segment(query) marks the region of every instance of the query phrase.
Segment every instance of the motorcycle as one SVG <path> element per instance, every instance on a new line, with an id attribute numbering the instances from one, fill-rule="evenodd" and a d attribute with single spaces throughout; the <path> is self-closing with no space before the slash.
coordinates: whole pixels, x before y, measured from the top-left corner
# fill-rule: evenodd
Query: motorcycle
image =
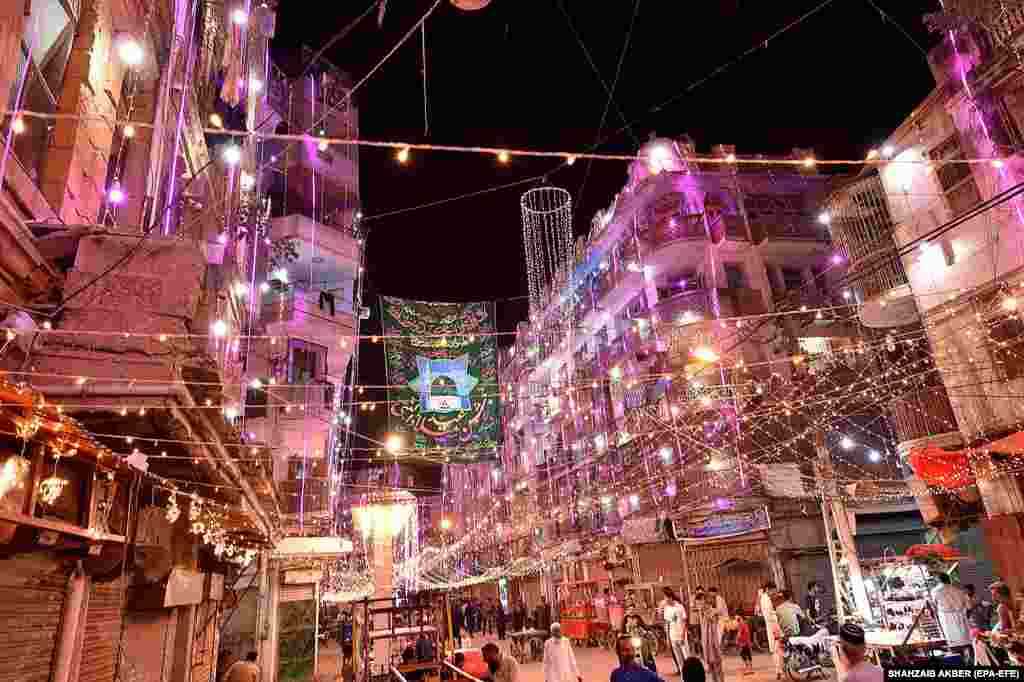
<path id="1" fill-rule="evenodd" d="M 796 636 L 790 637 L 784 641 L 784 669 L 788 678 L 793 682 L 808 682 L 816 672 L 824 678 L 834 675 L 835 664 L 832 658 L 831 644 L 833 640 L 827 628 L 821 627 L 817 632 L 810 636 Z"/>

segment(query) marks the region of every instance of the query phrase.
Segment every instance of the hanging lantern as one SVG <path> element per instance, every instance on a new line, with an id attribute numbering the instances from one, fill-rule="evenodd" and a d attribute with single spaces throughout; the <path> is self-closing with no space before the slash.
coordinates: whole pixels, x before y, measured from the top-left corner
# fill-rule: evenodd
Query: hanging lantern
<path id="1" fill-rule="evenodd" d="M 170 524 L 174 524 L 180 516 L 180 509 L 177 503 L 176 496 L 172 493 L 165 511 L 165 518 Z"/>
<path id="2" fill-rule="evenodd" d="M 452 4 L 457 8 L 466 11 L 475 11 L 480 10 L 486 7 L 490 4 L 491 0 L 451 0 Z"/>
<path id="3" fill-rule="evenodd" d="M 53 505 L 60 496 L 68 481 L 55 475 L 44 480 L 39 483 L 39 495 L 42 502 L 47 505 Z"/>

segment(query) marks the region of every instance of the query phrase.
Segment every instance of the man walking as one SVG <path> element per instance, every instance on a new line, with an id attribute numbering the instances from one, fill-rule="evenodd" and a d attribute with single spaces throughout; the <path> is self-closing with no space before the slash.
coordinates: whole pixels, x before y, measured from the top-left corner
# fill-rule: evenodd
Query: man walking
<path id="1" fill-rule="evenodd" d="M 970 653 L 971 645 L 970 626 L 968 618 L 968 612 L 972 605 L 967 593 L 957 586 L 953 585 L 950 576 L 945 573 L 940 573 L 937 577 L 940 585 L 933 591 L 933 596 L 938 612 L 938 618 L 948 646 L 951 650 L 958 652 L 967 659 Z"/>
<path id="2" fill-rule="evenodd" d="M 689 649 L 687 639 L 687 611 L 671 587 L 665 586 L 663 590 L 665 597 L 665 603 L 663 611 L 665 620 L 668 625 L 668 632 L 671 649 L 677 672 L 681 676 L 683 663 L 689 656 Z"/>
<path id="3" fill-rule="evenodd" d="M 553 623 L 550 628 L 551 636 L 544 644 L 544 682 L 582 682 L 582 676 L 579 671 L 570 640 L 562 636 L 560 623 Z"/>
<path id="4" fill-rule="evenodd" d="M 550 629 L 551 621 L 551 608 L 547 601 L 545 596 L 541 596 L 541 601 L 536 610 L 535 616 L 536 628 L 539 630 L 546 632 Z"/>

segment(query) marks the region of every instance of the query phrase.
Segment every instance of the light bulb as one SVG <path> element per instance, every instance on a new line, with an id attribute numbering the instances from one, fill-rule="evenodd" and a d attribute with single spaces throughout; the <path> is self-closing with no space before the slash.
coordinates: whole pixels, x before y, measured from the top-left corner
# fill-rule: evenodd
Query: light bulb
<path id="1" fill-rule="evenodd" d="M 24 132 L 26 128 L 26 125 L 24 120 L 21 116 L 17 116 L 12 122 L 11 127 L 13 134 L 20 134 Z"/>
<path id="2" fill-rule="evenodd" d="M 876 449 L 872 449 L 868 452 L 870 461 L 878 463 L 881 459 L 881 455 Z"/>
<path id="3" fill-rule="evenodd" d="M 803 165 L 806 167 L 812 167 L 815 165 L 816 161 L 813 157 L 808 157 L 803 160 Z"/>
<path id="4" fill-rule="evenodd" d="M 212 126 L 216 128 L 223 128 L 223 121 L 220 115 L 214 112 L 209 115 L 209 121 Z"/>
<path id="5" fill-rule="evenodd" d="M 130 139 L 134 137 L 135 133 L 134 125 L 128 124 L 123 127 L 122 133 L 124 138 Z"/>
<path id="6" fill-rule="evenodd" d="M 576 156 L 574 155 L 569 155 L 566 160 L 566 164 L 570 166 L 574 164 L 576 160 Z"/>
<path id="7" fill-rule="evenodd" d="M 398 151 L 397 156 L 398 161 L 403 164 L 407 162 L 409 158 L 410 151 L 409 147 L 404 147 Z"/>
<path id="8" fill-rule="evenodd" d="M 719 358 L 719 355 L 710 347 L 703 345 L 694 349 L 693 355 L 701 361 L 708 363 L 716 362 Z"/>
<path id="9" fill-rule="evenodd" d="M 736 158 L 735 154 L 731 153 L 726 156 L 726 162 L 732 164 L 730 163 L 735 163 L 736 159 Z"/>
<path id="10" fill-rule="evenodd" d="M 263 88 L 263 84 L 260 80 L 255 78 L 251 78 L 249 82 L 250 91 L 255 94 L 260 92 Z"/>
<path id="11" fill-rule="evenodd" d="M 218 337 L 222 337 L 226 335 L 228 330 L 227 323 L 223 320 L 218 319 L 213 323 L 212 328 L 213 334 Z"/>
<path id="12" fill-rule="evenodd" d="M 1011 297 L 1007 297 L 1002 301 L 1001 306 L 1004 310 L 1010 311 L 1014 311 L 1018 308 L 1018 303 L 1016 299 Z"/>
<path id="13" fill-rule="evenodd" d="M 270 285 L 266 282 L 262 282 L 260 285 L 260 291 L 264 293 L 270 290 Z"/>
<path id="14" fill-rule="evenodd" d="M 222 153 L 223 160 L 229 165 L 233 166 L 239 163 L 241 159 L 241 150 L 236 145 L 232 144 L 225 147 Z"/>
<path id="15" fill-rule="evenodd" d="M 245 296 L 248 292 L 248 286 L 242 282 L 237 282 L 234 287 L 234 291 L 237 296 Z"/>
<path id="16" fill-rule="evenodd" d="M 853 448 L 855 444 L 853 440 L 846 436 L 843 436 L 840 441 L 840 446 L 844 449 L 848 450 Z"/>
<path id="17" fill-rule="evenodd" d="M 143 61 L 144 55 L 144 51 L 141 45 L 133 38 L 127 38 L 122 40 L 118 48 L 118 53 L 122 61 L 129 66 L 137 66 Z"/>
<path id="18" fill-rule="evenodd" d="M 118 205 L 122 203 L 125 198 L 125 194 L 121 188 L 119 182 L 115 182 L 108 192 L 108 199 L 111 204 Z"/>
<path id="19" fill-rule="evenodd" d="M 882 154 L 885 158 L 889 158 L 894 155 L 895 150 L 892 145 L 887 145 L 883 147 Z"/>
<path id="20" fill-rule="evenodd" d="M 499 162 L 503 164 L 507 164 L 510 159 L 509 153 L 505 151 L 500 151 L 497 156 Z"/>
<path id="21" fill-rule="evenodd" d="M 867 154 L 867 160 L 872 160 L 878 157 L 879 153 L 877 149 L 871 149 Z"/>
<path id="22" fill-rule="evenodd" d="M 318 148 L 320 152 L 326 152 L 328 148 L 328 144 L 326 140 L 321 140 L 318 145 Z"/>
<path id="23" fill-rule="evenodd" d="M 231 19 L 234 24 L 241 26 L 246 24 L 248 20 L 248 15 L 243 8 L 237 8 L 231 12 Z"/>
<path id="24" fill-rule="evenodd" d="M 818 217 L 818 222 L 822 224 L 826 225 L 830 224 L 831 220 L 830 214 L 826 212 L 822 212 Z"/>
<path id="25" fill-rule="evenodd" d="M 240 176 L 240 185 L 243 190 L 251 190 L 255 185 L 255 177 L 248 173 L 243 171 Z"/>

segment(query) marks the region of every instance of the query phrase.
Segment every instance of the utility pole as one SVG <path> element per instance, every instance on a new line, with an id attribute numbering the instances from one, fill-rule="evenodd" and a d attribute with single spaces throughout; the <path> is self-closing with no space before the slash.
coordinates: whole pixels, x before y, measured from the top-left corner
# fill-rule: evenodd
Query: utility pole
<path id="1" fill-rule="evenodd" d="M 844 587 L 843 571 L 852 590 L 856 606 L 865 622 L 869 623 L 874 620 L 867 593 L 845 502 L 840 498 L 835 480 L 833 463 L 825 441 L 825 435 L 822 430 L 815 433 L 815 446 L 818 457 L 816 470 L 827 544 L 833 575 L 837 614 L 840 623 L 844 623 L 849 616 L 843 598 L 849 593 Z"/>

